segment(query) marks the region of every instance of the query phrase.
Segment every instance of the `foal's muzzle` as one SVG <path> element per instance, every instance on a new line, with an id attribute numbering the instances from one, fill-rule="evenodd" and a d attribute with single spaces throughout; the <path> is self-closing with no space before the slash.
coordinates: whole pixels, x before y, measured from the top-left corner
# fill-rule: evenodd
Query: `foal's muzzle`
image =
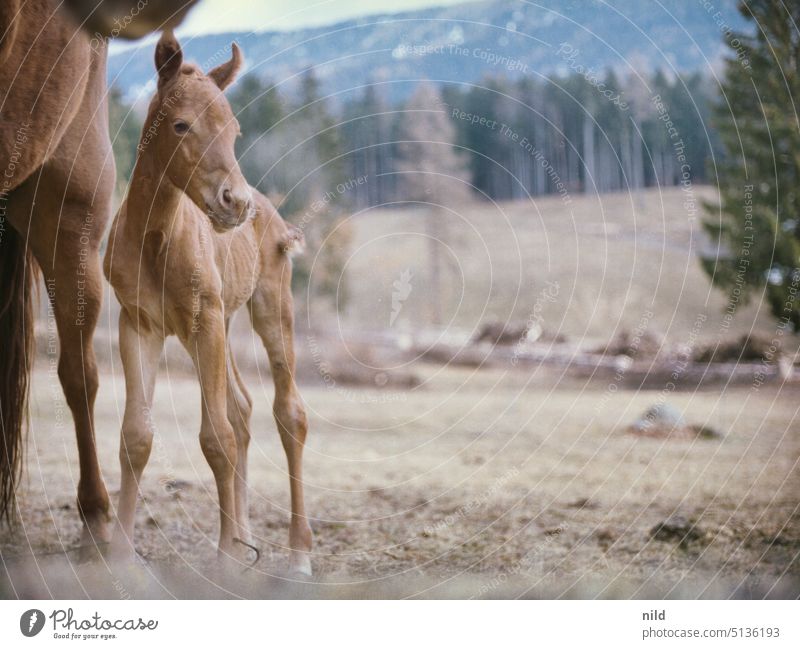
<path id="1" fill-rule="evenodd" d="M 252 193 L 249 187 L 235 188 L 226 184 L 219 191 L 213 205 L 208 205 L 208 214 L 216 231 L 227 231 L 240 225 L 252 216 L 254 209 Z"/>

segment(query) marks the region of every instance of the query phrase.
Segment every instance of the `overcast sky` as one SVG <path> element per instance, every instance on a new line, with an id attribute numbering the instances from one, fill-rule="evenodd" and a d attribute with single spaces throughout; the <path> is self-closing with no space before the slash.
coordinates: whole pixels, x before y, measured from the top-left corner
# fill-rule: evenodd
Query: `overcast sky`
<path id="1" fill-rule="evenodd" d="M 465 0 L 202 0 L 192 10 L 179 33 L 191 35 L 231 31 L 249 31 L 286 30 L 323 25 L 359 16 L 380 13 L 393 13 L 425 7 L 457 4 Z"/>

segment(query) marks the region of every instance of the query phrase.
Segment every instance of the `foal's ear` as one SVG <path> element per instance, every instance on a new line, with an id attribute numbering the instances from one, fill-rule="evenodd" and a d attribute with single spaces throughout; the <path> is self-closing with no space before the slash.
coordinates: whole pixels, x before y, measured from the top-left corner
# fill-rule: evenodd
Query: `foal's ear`
<path id="1" fill-rule="evenodd" d="M 155 53 L 155 64 L 159 77 L 159 86 L 170 79 L 179 72 L 183 59 L 181 48 L 171 29 L 165 30 L 162 35 L 157 45 Z"/>
<path id="2" fill-rule="evenodd" d="M 231 46 L 232 52 L 232 56 L 231 60 L 216 67 L 207 73 L 208 75 L 221 90 L 225 90 L 235 79 L 243 63 L 243 57 L 240 49 L 234 41 Z"/>

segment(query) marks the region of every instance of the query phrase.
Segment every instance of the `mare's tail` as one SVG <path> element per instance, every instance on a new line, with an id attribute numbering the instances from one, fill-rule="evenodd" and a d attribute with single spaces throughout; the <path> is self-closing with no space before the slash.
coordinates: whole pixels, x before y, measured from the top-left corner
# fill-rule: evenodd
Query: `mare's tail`
<path id="1" fill-rule="evenodd" d="M 20 472 L 23 448 L 23 434 L 27 421 L 27 402 L 29 378 L 33 347 L 33 306 L 32 289 L 34 270 L 32 258 L 22 237 L 5 220 L 4 228 L 0 229 L 0 521 L 12 522 L 15 505 L 15 493 Z"/>

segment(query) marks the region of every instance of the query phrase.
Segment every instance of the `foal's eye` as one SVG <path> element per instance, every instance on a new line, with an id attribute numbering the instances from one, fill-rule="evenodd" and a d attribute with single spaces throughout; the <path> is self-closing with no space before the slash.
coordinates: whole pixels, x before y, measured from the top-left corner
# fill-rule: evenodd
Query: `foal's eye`
<path id="1" fill-rule="evenodd" d="M 178 135 L 182 135 L 186 134 L 189 130 L 189 126 L 186 122 L 181 120 L 177 120 L 173 125 L 175 131 Z"/>

